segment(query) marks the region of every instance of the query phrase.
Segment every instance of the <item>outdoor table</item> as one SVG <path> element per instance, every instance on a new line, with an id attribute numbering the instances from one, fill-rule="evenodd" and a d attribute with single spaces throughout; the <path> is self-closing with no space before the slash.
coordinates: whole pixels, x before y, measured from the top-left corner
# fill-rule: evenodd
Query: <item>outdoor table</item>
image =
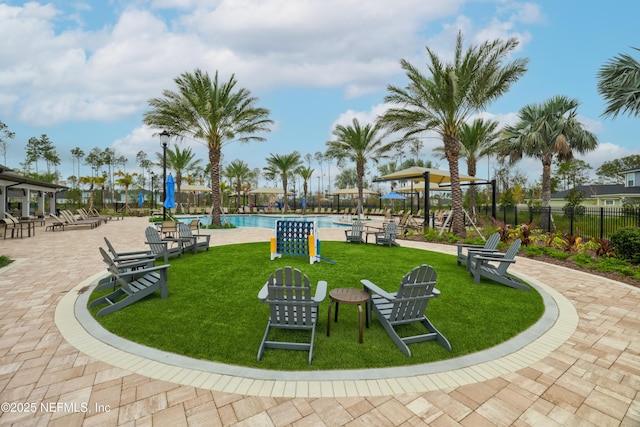
<path id="1" fill-rule="evenodd" d="M 364 232 L 365 234 L 365 243 L 368 243 L 368 239 L 369 235 L 375 235 L 375 234 L 383 232 L 385 230 L 382 228 L 366 226 L 365 228 L 366 228 Z"/>
<path id="2" fill-rule="evenodd" d="M 363 343 L 363 321 L 362 304 L 365 304 L 366 320 L 366 327 L 369 328 L 369 321 L 368 302 L 370 298 L 369 294 L 363 290 L 352 288 L 337 288 L 330 291 L 329 294 L 331 300 L 328 311 L 327 336 L 330 336 L 331 315 L 332 307 L 335 303 L 335 317 L 334 321 L 337 322 L 338 318 L 339 303 L 349 304 L 358 306 L 359 318 L 359 343 Z"/>

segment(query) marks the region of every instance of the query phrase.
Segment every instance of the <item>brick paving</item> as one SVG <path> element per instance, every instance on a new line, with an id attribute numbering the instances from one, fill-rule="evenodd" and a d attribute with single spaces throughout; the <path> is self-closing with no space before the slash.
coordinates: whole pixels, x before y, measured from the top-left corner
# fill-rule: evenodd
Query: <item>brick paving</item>
<path id="1" fill-rule="evenodd" d="M 0 414 L 0 425 L 197 426 L 201 425 L 278 426 L 372 426 L 460 425 L 464 426 L 503 425 L 526 426 L 640 426 L 640 290 L 618 282 L 521 258 L 511 269 L 548 286 L 570 304 L 559 309 L 578 315 L 573 326 L 556 325 L 567 337 L 535 357 L 520 355 L 518 365 L 503 366 L 508 362 L 496 361 L 504 369 L 466 383 L 445 383 L 432 387 L 413 387 L 409 378 L 389 382 L 387 389 L 372 381 L 365 382 L 369 392 L 356 394 L 329 392 L 334 397 L 308 397 L 322 394 L 329 382 L 318 381 L 300 393 L 262 393 L 252 384 L 242 392 L 229 392 L 219 387 L 184 385 L 194 380 L 187 375 L 174 375 L 176 381 L 157 379 L 158 374 L 140 375 L 141 366 L 122 369 L 116 351 L 99 354 L 95 349 L 77 350 L 75 336 L 64 337 L 58 320 L 68 315 L 64 301 L 76 297 L 70 292 L 82 282 L 105 271 L 97 249 L 106 235 L 119 251 L 141 249 L 146 218 L 128 218 L 95 228 L 48 232 L 38 226 L 35 237 L 0 240 L 0 253 L 18 261 L 0 271 L 0 401 L 9 403 Z M 213 245 L 269 239 L 269 229 L 211 230 Z M 452 247 L 406 241 L 406 245 L 451 253 Z M 345 238 L 340 230 L 322 230 L 323 240 Z M 452 374 L 441 378 L 453 380 Z M 561 315 L 557 323 L 566 322 Z"/>

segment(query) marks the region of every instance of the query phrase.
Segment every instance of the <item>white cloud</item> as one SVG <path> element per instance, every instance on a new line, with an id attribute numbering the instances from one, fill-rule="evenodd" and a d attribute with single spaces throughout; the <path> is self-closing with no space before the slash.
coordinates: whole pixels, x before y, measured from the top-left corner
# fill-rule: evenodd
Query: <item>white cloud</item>
<path id="1" fill-rule="evenodd" d="M 201 68 L 227 76 L 234 72 L 242 85 L 258 91 L 282 86 L 343 87 L 347 99 L 382 90 L 393 76 L 399 73 L 399 58 L 414 58 L 417 52 L 424 52 L 422 33 L 428 25 L 456 14 L 465 0 L 439 1 L 407 0 L 390 5 L 386 0 L 313 0 L 294 2 L 282 0 L 221 0 L 216 2 L 192 0 L 154 0 L 151 11 L 129 6 L 121 11 L 115 24 L 96 29 L 71 28 L 69 23 L 81 16 L 86 7 L 74 7 L 72 16 L 66 16 L 64 30 L 57 26 L 63 12 L 50 4 L 27 3 L 22 7 L 0 6 L 0 94 L 3 100 L 2 111 L 17 111 L 21 121 L 33 125 L 49 125 L 69 121 L 112 121 L 133 115 L 146 107 L 146 101 L 172 85 L 174 78 L 183 72 Z M 460 17 L 455 25 L 442 30 L 443 39 L 451 40 L 449 33 L 473 28 L 468 18 Z M 510 28 L 503 28 L 501 33 L 508 33 Z M 173 16 L 165 22 L 162 16 Z"/>

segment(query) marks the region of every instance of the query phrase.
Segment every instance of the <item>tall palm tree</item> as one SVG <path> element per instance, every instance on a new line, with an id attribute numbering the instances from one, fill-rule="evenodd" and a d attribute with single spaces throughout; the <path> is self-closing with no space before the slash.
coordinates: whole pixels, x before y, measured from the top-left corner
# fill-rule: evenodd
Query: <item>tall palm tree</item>
<path id="1" fill-rule="evenodd" d="M 542 207 L 550 207 L 551 181 L 551 168 L 554 156 L 563 161 L 572 160 L 574 152 L 582 154 L 596 148 L 598 143 L 596 136 L 584 128 L 577 118 L 578 101 L 564 96 L 555 96 L 540 104 L 530 104 L 523 107 L 519 112 L 519 121 L 514 125 L 505 127 L 499 142 L 499 153 L 502 158 L 509 157 L 510 163 L 514 163 L 524 156 L 537 158 L 541 160 L 543 168 L 542 175 Z M 546 221 L 541 224 L 543 228 L 548 229 Z"/>
<path id="2" fill-rule="evenodd" d="M 300 166 L 296 169 L 296 173 L 302 178 L 303 182 L 303 194 L 306 201 L 308 192 L 308 184 L 315 170 L 308 166 Z M 305 204 L 302 209 L 303 216 L 306 212 L 306 202 Z M 319 199 L 318 201 L 318 207 L 319 205 Z M 317 196 L 320 197 L 320 194 Z"/>
<path id="3" fill-rule="evenodd" d="M 131 209 L 129 205 L 129 189 L 131 185 L 132 185 L 134 181 L 134 177 L 138 175 L 137 173 L 127 173 L 119 170 L 114 175 L 121 177 L 115 181 L 117 184 L 125 188 L 125 209 L 128 213 Z"/>
<path id="4" fill-rule="evenodd" d="M 357 209 L 359 216 L 363 211 L 363 197 L 364 179 L 366 163 L 370 160 L 377 164 L 380 160 L 388 157 L 388 153 L 399 143 L 382 141 L 381 128 L 379 124 L 367 124 L 363 126 L 359 123 L 358 119 L 354 118 L 351 124 L 346 126 L 341 125 L 337 125 L 332 133 L 336 139 L 326 143 L 327 147 L 327 152 L 332 157 L 342 161 L 348 159 L 354 162 L 356 167 L 358 194 L 358 204 Z"/>
<path id="5" fill-rule="evenodd" d="M 495 144 L 499 136 L 499 132 L 496 131 L 498 125 L 498 121 L 486 120 L 477 117 L 471 124 L 463 123 L 460 134 L 460 152 L 459 157 L 465 159 L 467 166 L 467 175 L 475 177 L 477 173 L 477 163 L 483 158 L 494 154 L 496 150 Z M 476 187 L 472 185 L 469 190 L 470 206 L 471 215 L 475 215 L 476 197 Z M 442 145 L 433 149 L 433 152 L 440 156 L 441 159 L 446 159 L 445 151 Z"/>
<path id="6" fill-rule="evenodd" d="M 429 130 L 437 132 L 442 138 L 451 177 L 452 207 L 453 211 L 452 230 L 458 236 L 466 235 L 462 208 L 463 204 L 459 178 L 458 160 L 460 152 L 460 134 L 462 125 L 475 112 L 485 109 L 488 105 L 506 92 L 510 87 L 527 69 L 528 59 L 517 59 L 507 63 L 506 60 L 519 43 L 513 38 L 506 41 L 497 40 L 470 47 L 464 52 L 462 45 L 463 39 L 462 34 L 458 33 L 453 62 L 444 63 L 434 51 L 426 47 L 429 61 L 427 65 L 428 75 L 423 74 L 406 60 L 401 60 L 401 65 L 409 79 L 409 84 L 404 88 L 389 85 L 385 101 L 399 106 L 386 111 L 381 121 L 391 131 L 404 133 L 403 138 L 409 139 Z"/>
<path id="7" fill-rule="evenodd" d="M 235 184 L 237 208 L 239 211 L 242 200 L 240 197 L 244 183 L 254 178 L 254 171 L 250 169 L 249 165 L 245 162 L 239 159 L 233 161 L 224 168 L 224 176 L 230 179 Z"/>
<path id="8" fill-rule="evenodd" d="M 607 106 L 603 115 L 615 118 L 619 113 L 628 114 L 636 116 L 640 115 L 640 63 L 628 54 L 621 54 L 607 62 L 598 72 L 598 91 L 604 97 L 607 102 Z"/>
<path id="9" fill-rule="evenodd" d="M 268 118 L 269 110 L 257 107 L 257 98 L 253 97 L 248 89 L 236 88 L 237 82 L 233 74 L 226 83 L 219 81 L 217 71 L 212 81 L 208 73 L 198 69 L 193 73 L 184 73 L 175 79 L 178 91 L 163 90 L 163 98 L 154 98 L 148 101 L 151 110 L 144 115 L 144 123 L 155 129 L 167 131 L 180 140 L 187 138 L 204 141 L 208 146 L 212 194 L 212 223 L 221 227 L 220 214 L 221 201 L 220 184 L 220 167 L 221 151 L 224 144 L 234 141 L 245 142 L 266 140 L 256 134 L 262 132 L 268 132 L 273 121 Z"/>
<path id="10" fill-rule="evenodd" d="M 175 170 L 175 178 L 177 201 L 182 202 L 181 187 L 184 173 L 196 167 L 201 163 L 201 159 L 195 159 L 195 155 L 190 147 L 188 147 L 182 150 L 176 145 L 174 149 L 170 148 L 167 148 L 166 153 L 166 163 L 169 168 Z M 164 153 L 156 153 L 159 165 L 163 165 Z M 178 213 L 182 212 L 182 207 L 180 203 L 178 203 L 176 208 Z"/>
<path id="11" fill-rule="evenodd" d="M 300 153 L 295 150 L 293 153 L 280 155 L 270 153 L 270 155 L 266 160 L 268 165 L 264 169 L 267 179 L 274 179 L 275 175 L 280 175 L 283 185 L 284 199 L 283 212 L 288 211 L 288 196 L 287 189 L 288 179 L 302 163 L 302 159 Z"/>

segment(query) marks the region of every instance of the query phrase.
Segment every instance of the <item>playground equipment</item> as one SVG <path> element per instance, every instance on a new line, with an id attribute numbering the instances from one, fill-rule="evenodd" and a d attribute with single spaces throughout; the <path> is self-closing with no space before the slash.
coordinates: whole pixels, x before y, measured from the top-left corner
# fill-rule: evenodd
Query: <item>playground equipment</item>
<path id="1" fill-rule="evenodd" d="M 311 265 L 315 262 L 320 262 L 320 241 L 317 227 L 315 221 L 305 221 L 277 220 L 275 224 L 274 236 L 270 240 L 270 245 L 271 259 L 280 258 L 282 254 L 298 256 L 308 256 Z"/>

